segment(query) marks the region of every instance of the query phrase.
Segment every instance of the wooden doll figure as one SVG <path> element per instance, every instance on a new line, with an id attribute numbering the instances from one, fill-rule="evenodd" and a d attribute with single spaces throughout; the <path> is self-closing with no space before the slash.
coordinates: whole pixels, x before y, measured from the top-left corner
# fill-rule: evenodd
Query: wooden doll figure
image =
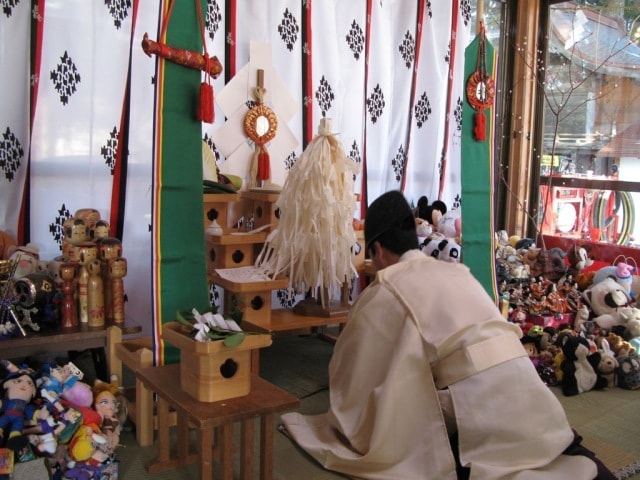
<path id="1" fill-rule="evenodd" d="M 89 275 L 87 287 L 87 299 L 88 323 L 90 327 L 104 327 L 105 321 L 104 296 L 103 279 L 101 275 L 101 263 L 99 259 L 94 259 L 86 265 Z"/>
<path id="2" fill-rule="evenodd" d="M 109 260 L 121 257 L 122 253 L 122 248 L 121 241 L 117 238 L 107 237 L 99 239 L 97 243 L 99 251 L 99 257 L 102 263 L 102 274 L 104 290 L 105 320 L 109 321 L 113 321 L 113 308 L 112 285 L 110 274 Z"/>
<path id="3" fill-rule="evenodd" d="M 77 210 L 74 214 L 74 218 L 82 219 L 85 223 L 88 229 L 89 237 L 89 241 L 94 240 L 94 230 L 97 223 L 100 219 L 100 214 L 98 210 L 93 208 L 82 208 Z"/>
<path id="4" fill-rule="evenodd" d="M 113 310 L 113 319 L 115 323 L 124 323 L 124 294 L 123 277 L 125 277 L 127 272 L 127 260 L 121 257 L 109 260 L 109 266 L 112 289 L 112 294 L 113 302 L 112 306 Z"/>
<path id="5" fill-rule="evenodd" d="M 63 258 L 67 260 L 76 261 L 72 257 L 71 249 L 75 246 L 77 246 L 90 240 L 90 234 L 89 229 L 84 220 L 79 218 L 71 217 L 65 221 L 63 227 L 64 236 L 63 240 L 62 249 Z"/>
<path id="6" fill-rule="evenodd" d="M 76 274 L 76 264 L 70 263 L 63 263 L 60 267 L 60 276 L 63 282 L 62 287 L 63 298 L 62 305 L 62 318 L 61 325 L 63 329 L 73 328 L 77 326 L 78 322 L 76 303 L 74 296 L 75 292 L 75 286 L 74 282 Z"/>
<path id="7" fill-rule="evenodd" d="M 93 231 L 93 236 L 92 238 L 94 242 L 98 243 L 101 239 L 108 238 L 110 234 L 110 227 L 107 221 L 103 220 L 98 220 L 95 225 Z"/>
<path id="8" fill-rule="evenodd" d="M 88 323 L 88 295 L 87 291 L 90 274 L 86 266 L 93 261 L 97 259 L 97 248 L 95 244 L 91 243 L 84 243 L 77 246 L 76 250 L 77 254 L 77 261 L 79 265 L 78 282 L 78 307 L 80 323 Z"/>

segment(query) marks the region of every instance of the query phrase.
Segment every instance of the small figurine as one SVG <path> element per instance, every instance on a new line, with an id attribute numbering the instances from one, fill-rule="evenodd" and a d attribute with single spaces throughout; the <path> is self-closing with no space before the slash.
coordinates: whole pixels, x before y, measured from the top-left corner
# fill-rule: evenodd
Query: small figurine
<path id="1" fill-rule="evenodd" d="M 28 439 L 23 433 L 24 424 L 26 419 L 35 421 L 38 416 L 37 407 L 30 402 L 36 394 L 36 387 L 33 370 L 28 368 L 19 368 L 9 361 L 3 359 L 0 363 L 9 373 L 3 382 L 4 396 L 0 403 L 0 443 L 5 444 L 7 448 L 15 451 L 25 448 L 28 444 Z"/>

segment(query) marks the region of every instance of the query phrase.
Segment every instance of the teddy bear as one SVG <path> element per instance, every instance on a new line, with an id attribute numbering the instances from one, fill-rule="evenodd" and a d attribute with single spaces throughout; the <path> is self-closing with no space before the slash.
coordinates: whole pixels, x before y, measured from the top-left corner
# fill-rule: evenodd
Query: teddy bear
<path id="1" fill-rule="evenodd" d="M 635 356 L 637 352 L 630 342 L 624 340 L 624 338 L 617 334 L 609 331 L 605 338 L 614 354 L 617 356 Z"/>
<path id="2" fill-rule="evenodd" d="M 529 266 L 530 273 L 531 277 L 543 277 L 548 280 L 554 282 L 558 282 L 566 273 L 567 267 L 564 261 L 564 257 L 556 250 L 550 250 L 534 247 L 529 247 L 523 255 L 523 262 Z"/>
<path id="3" fill-rule="evenodd" d="M 593 273 L 586 274 L 582 271 L 594 264 L 595 260 L 590 253 L 590 248 L 585 246 L 581 246 L 575 244 L 569 248 L 565 255 L 568 265 L 566 273 L 564 277 L 558 281 L 559 285 L 560 285 L 566 282 L 575 283 L 578 289 L 582 291 L 592 284 Z"/>
<path id="4" fill-rule="evenodd" d="M 592 318 L 600 327 L 609 331 L 615 326 L 625 324 L 626 320 L 620 313 L 620 309 L 630 305 L 631 299 L 624 287 L 612 278 L 607 278 L 594 284 L 589 288 L 582 292 L 582 298 L 593 314 Z"/>
<path id="5" fill-rule="evenodd" d="M 432 225 L 428 221 L 418 217 L 415 218 L 416 229 L 416 233 L 418 237 L 426 237 L 432 234 L 433 230 Z"/>
<path id="6" fill-rule="evenodd" d="M 426 237 L 420 245 L 420 249 L 427 255 L 431 256 L 437 259 L 455 263 L 459 263 L 461 260 L 461 247 L 454 239 L 441 236 L 436 234 Z"/>
<path id="7" fill-rule="evenodd" d="M 617 383 L 616 369 L 618 368 L 619 364 L 614 353 L 611 349 L 608 342 L 605 338 L 600 337 L 598 351 L 600 354 L 600 361 L 597 367 L 597 371 L 607 382 L 607 387 L 615 387 Z"/>
<path id="8" fill-rule="evenodd" d="M 633 278 L 633 274 L 636 268 L 624 262 L 620 262 L 615 266 L 610 266 L 604 267 L 595 272 L 592 281 L 592 286 L 608 278 L 611 278 L 621 285 L 624 289 L 627 295 L 631 296 L 631 291 Z"/>
<path id="9" fill-rule="evenodd" d="M 607 380 L 598 373 L 597 369 L 600 362 L 601 355 L 597 352 L 591 353 L 589 343 L 582 335 L 564 335 L 561 341 L 561 347 L 564 358 L 561 364 L 562 376 L 562 391 L 565 396 L 574 396 L 587 391 L 604 389 L 607 385 Z"/>
<path id="10" fill-rule="evenodd" d="M 631 390 L 636 390 L 640 389 L 640 361 L 637 357 L 631 356 L 623 356 L 618 358 L 619 365 L 617 369 L 617 381 L 620 388 Z"/>
<path id="11" fill-rule="evenodd" d="M 453 210 L 444 214 L 438 221 L 436 226 L 437 232 L 449 238 L 453 238 L 460 242 L 462 232 L 461 217 L 461 212 L 458 210 Z"/>

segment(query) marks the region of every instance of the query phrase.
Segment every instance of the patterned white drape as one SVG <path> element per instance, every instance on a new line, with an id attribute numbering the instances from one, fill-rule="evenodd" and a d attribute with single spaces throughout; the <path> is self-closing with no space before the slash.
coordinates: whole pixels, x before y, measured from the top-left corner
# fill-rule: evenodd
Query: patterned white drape
<path id="1" fill-rule="evenodd" d="M 12 7 L 6 6 L 0 17 L 0 54 L 0 198 L 0 228 L 8 233 L 17 239 L 20 210 L 27 172 L 29 146 L 30 72 L 30 54 L 31 14 L 30 2 L 23 1 Z"/>
<path id="2" fill-rule="evenodd" d="M 274 158 L 277 183 L 282 184 L 289 168 L 316 132 L 320 118 L 329 117 L 347 153 L 363 166 L 355 185 L 367 203 L 389 189 L 402 189 L 413 203 L 423 194 L 433 201 L 439 197 L 451 207 L 460 206 L 460 122 L 463 93 L 463 52 L 470 39 L 470 0 L 419 3 L 414 0 L 206 0 L 207 52 L 218 57 L 226 71 L 213 82 L 216 93 L 249 61 L 250 42 L 265 42 L 271 45 L 273 64 L 298 104 L 298 111 L 287 124 L 300 143 L 286 158 Z M 151 262 L 149 225 L 152 217 L 153 129 L 155 57 L 146 57 L 139 46 L 144 33 L 157 40 L 159 29 L 159 0 L 114 0 L 95 2 L 83 0 L 40 0 L 38 9 L 25 0 L 12 0 L 0 14 L 0 42 L 13 47 L 0 49 L 0 132 L 0 228 L 17 236 L 22 195 L 30 161 L 29 240 L 38 245 L 45 260 L 60 255 L 61 222 L 80 208 L 95 207 L 107 221 L 113 216 L 114 166 L 130 68 L 127 162 L 124 181 L 122 232 L 123 252 L 129 266 L 125 281 L 127 317 L 134 318 L 148 334 L 151 311 Z M 31 43 L 31 27 L 42 32 L 33 120 L 29 118 L 31 72 L 28 60 L 38 45 Z M 233 170 L 211 139 L 214 132 L 227 120 L 218 107 L 214 124 L 203 124 L 203 138 L 213 150 L 222 172 Z M 179 1 L 174 8 L 193 8 L 193 1 Z"/>

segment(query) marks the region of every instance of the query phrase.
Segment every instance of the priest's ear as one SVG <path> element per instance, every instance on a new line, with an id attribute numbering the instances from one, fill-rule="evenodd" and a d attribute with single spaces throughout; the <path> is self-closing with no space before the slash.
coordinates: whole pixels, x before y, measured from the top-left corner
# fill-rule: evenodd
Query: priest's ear
<path id="1" fill-rule="evenodd" d="M 374 256 L 378 251 L 379 254 L 379 250 L 381 247 L 380 243 L 376 240 L 374 240 L 367 245 L 367 253 L 369 258 L 373 258 Z"/>

